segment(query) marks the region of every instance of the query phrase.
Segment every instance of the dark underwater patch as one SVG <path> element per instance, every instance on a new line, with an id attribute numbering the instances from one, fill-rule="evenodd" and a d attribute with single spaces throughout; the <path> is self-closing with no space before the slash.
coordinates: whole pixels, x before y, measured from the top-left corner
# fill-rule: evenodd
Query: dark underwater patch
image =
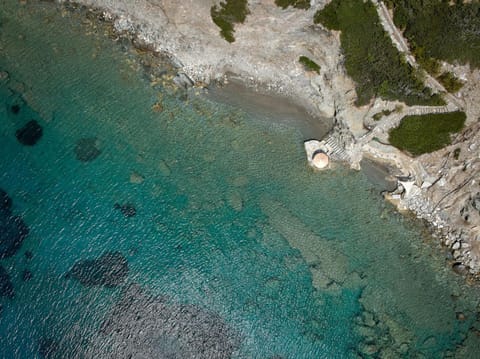
<path id="1" fill-rule="evenodd" d="M 97 259 L 93 259 L 81 260 L 75 263 L 71 270 L 67 273 L 66 277 L 68 278 L 77 280 L 83 285 L 88 287 L 95 286 L 115 287 L 121 284 L 126 280 L 129 270 L 127 260 L 120 252 L 117 251 L 113 252 L 107 252 Z"/>
<path id="2" fill-rule="evenodd" d="M 240 345 L 240 336 L 217 313 L 208 311 L 199 306 L 172 302 L 170 298 L 153 296 L 134 283 L 124 289 L 120 300 L 113 306 L 112 310 L 102 325 L 99 335 L 86 350 L 85 357 L 108 357 L 113 349 L 117 357 L 124 358 L 134 357 L 151 358 L 170 358 L 225 359 L 230 358 Z"/>
<path id="3" fill-rule="evenodd" d="M 14 289 L 9 275 L 2 265 L 0 265 L 0 297 L 4 297 L 13 298 L 14 296 Z"/>
<path id="4" fill-rule="evenodd" d="M 88 162 L 92 161 L 98 157 L 101 153 L 101 151 L 98 147 L 98 142 L 97 138 L 94 137 L 90 138 L 83 138 L 78 140 L 75 146 L 74 151 L 76 157 L 78 161 L 84 162 Z"/>
<path id="5" fill-rule="evenodd" d="M 21 108 L 20 105 L 16 104 L 15 104 L 11 106 L 10 109 L 11 112 L 16 115 L 17 114 L 19 113 Z"/>
<path id="6" fill-rule="evenodd" d="M 7 211 L 9 212 L 11 210 L 12 202 L 11 198 L 8 195 L 4 190 L 0 189 L 0 211 Z"/>
<path id="7" fill-rule="evenodd" d="M 6 192 L 0 189 L 0 259 L 12 256 L 19 250 L 23 241 L 29 233 L 29 229 L 21 217 L 13 215 L 11 211 L 12 201 Z"/>
<path id="8" fill-rule="evenodd" d="M 123 204 L 115 203 L 114 206 L 114 208 L 118 210 L 126 217 L 132 217 L 136 215 L 136 209 L 134 205 L 130 203 Z"/>
<path id="9" fill-rule="evenodd" d="M 36 120 L 31 120 L 21 128 L 16 131 L 16 137 L 18 141 L 22 144 L 26 146 L 32 146 L 36 144 L 40 140 L 43 135 L 43 129 Z"/>
<path id="10" fill-rule="evenodd" d="M 24 282 L 27 281 L 31 280 L 33 278 L 33 274 L 30 270 L 26 269 L 22 272 L 22 279 Z"/>
<path id="11" fill-rule="evenodd" d="M 46 337 L 42 337 L 39 342 L 39 347 L 38 352 L 40 356 L 40 358 L 42 358 L 46 359 L 55 357 L 59 347 L 58 343 L 54 340 L 50 338 Z"/>

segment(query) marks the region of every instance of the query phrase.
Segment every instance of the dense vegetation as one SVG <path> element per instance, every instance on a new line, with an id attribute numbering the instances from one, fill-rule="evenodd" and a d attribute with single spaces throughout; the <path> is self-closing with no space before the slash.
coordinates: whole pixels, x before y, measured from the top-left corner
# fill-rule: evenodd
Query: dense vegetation
<path id="1" fill-rule="evenodd" d="M 375 9 L 371 1 L 347 0 L 333 0 L 323 9 L 316 13 L 314 19 L 315 23 L 320 23 L 330 29 L 341 31 L 341 42 L 345 58 L 345 67 L 350 77 L 355 81 L 357 96 L 356 105 L 365 105 L 376 95 L 388 100 L 398 100 L 403 101 L 408 105 L 422 104 L 427 105 L 441 105 L 444 101 L 437 95 L 432 95 L 430 89 L 426 88 L 421 80 L 416 75 L 415 71 L 410 67 L 399 53 L 382 27 Z"/>
<path id="2" fill-rule="evenodd" d="M 221 29 L 220 33 L 227 41 L 231 43 L 235 41 L 233 34 L 234 30 L 234 23 L 243 23 L 249 13 L 249 10 L 247 4 L 248 0 L 227 0 L 224 2 L 220 2 L 219 7 L 215 5 L 211 7 L 211 16 L 214 23 Z"/>
<path id="3" fill-rule="evenodd" d="M 307 70 L 312 71 L 319 73 L 320 71 L 320 66 L 315 62 L 309 58 L 305 56 L 300 56 L 299 61 Z"/>
<path id="4" fill-rule="evenodd" d="M 436 78 L 445 88 L 448 92 L 453 93 L 458 92 L 463 85 L 463 83 L 455 77 L 453 73 L 446 71 L 442 73 L 441 65 L 438 59 L 436 59 L 427 55 L 424 48 L 420 47 L 414 43 L 410 44 L 411 50 L 415 57 L 418 64 L 432 76 Z"/>
<path id="5" fill-rule="evenodd" d="M 455 77 L 451 72 L 445 72 L 438 76 L 437 75 L 437 80 L 441 83 L 448 92 L 453 93 L 458 92 L 463 86 L 463 82 L 462 82 Z"/>
<path id="6" fill-rule="evenodd" d="M 480 2 L 476 0 L 468 1 L 454 0 L 450 1 L 428 0 L 386 0 L 387 5 L 394 10 L 394 22 L 400 29 L 404 30 L 404 34 L 412 46 L 423 52 L 426 59 L 433 58 L 452 62 L 469 63 L 473 67 L 480 68 Z"/>
<path id="7" fill-rule="evenodd" d="M 389 139 L 390 143 L 401 150 L 406 151 L 415 156 L 436 151 L 451 143 L 451 134 L 458 132 L 463 128 L 466 117 L 465 112 L 451 112 L 451 113 L 408 116 L 404 117 L 398 127 L 389 131 Z"/>
<path id="8" fill-rule="evenodd" d="M 300 9 L 309 9 L 310 7 L 310 0 L 275 0 L 276 5 L 285 9 L 289 6 Z"/>

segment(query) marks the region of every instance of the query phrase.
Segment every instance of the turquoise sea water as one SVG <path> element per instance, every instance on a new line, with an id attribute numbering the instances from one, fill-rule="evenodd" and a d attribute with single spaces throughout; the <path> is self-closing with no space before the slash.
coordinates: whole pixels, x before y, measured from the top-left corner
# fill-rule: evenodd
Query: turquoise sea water
<path id="1" fill-rule="evenodd" d="M 30 232 L 15 255 L 0 260 L 12 281 L 15 297 L 0 297 L 0 358 L 69 357 L 113 358 L 132 357 L 176 358 L 477 358 L 480 354 L 478 310 L 479 289 L 468 287 L 448 269 L 444 254 L 423 232 L 422 227 L 394 212 L 362 174 L 339 167 L 329 172 L 315 173 L 306 166 L 301 133 L 293 126 L 269 122 L 235 108 L 175 89 L 171 79 L 173 68 L 148 54 L 139 54 L 125 41 L 114 42 L 106 35 L 108 25 L 96 23 L 85 9 L 67 12 L 50 3 L 32 2 L 23 6 L 12 0 L 1 0 L 0 5 L 0 71 L 8 71 L 9 78 L 0 81 L 0 186 L 13 201 L 12 213 L 22 217 Z M 84 285 L 67 274 L 78 261 L 96 259 L 115 250 L 128 260 L 128 274 L 118 286 Z M 33 119 L 44 129 L 41 139 L 33 146 L 24 146 L 16 139 L 16 131 Z M 76 158 L 76 147 L 79 139 L 92 139 L 100 155 L 84 163 Z M 135 207 L 134 216 L 127 216 L 115 205 Z M 146 68 L 164 76 L 152 85 Z M 161 112 L 151 109 L 156 102 L 162 105 Z"/>

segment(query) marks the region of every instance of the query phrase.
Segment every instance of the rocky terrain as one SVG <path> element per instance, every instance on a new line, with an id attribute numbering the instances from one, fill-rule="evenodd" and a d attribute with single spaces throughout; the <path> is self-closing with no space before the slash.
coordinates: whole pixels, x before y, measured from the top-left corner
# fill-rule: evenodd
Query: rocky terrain
<path id="1" fill-rule="evenodd" d="M 250 13 L 243 24 L 235 24 L 235 42 L 230 43 L 221 38 L 218 27 L 211 21 L 210 10 L 217 0 L 189 0 L 178 2 L 163 0 L 78 0 L 78 2 L 101 10 L 104 18 L 111 20 L 117 33 L 130 34 L 138 44 L 165 55 L 179 68 L 179 83 L 189 84 L 190 78 L 196 86 L 203 86 L 214 81 L 223 81 L 227 73 L 233 73 L 244 80 L 248 86 L 290 97 L 318 118 L 335 118 L 336 125 L 328 140 L 330 149 L 340 148 L 341 155 L 337 157 L 348 161 L 353 168 L 359 168 L 361 159 L 367 157 L 383 164 L 401 180 L 396 192 L 388 196 L 399 208 L 413 211 L 418 217 L 426 219 L 438 231 L 443 243 L 452 250 L 452 267 L 460 273 L 476 275 L 480 272 L 480 192 L 478 173 L 480 162 L 480 140 L 478 132 L 480 109 L 477 103 L 480 93 L 480 73 L 465 66 L 443 65 L 466 82 L 460 93 L 446 98 L 448 105 L 440 108 L 407 107 L 403 104 L 378 100 L 359 109 L 353 105 L 356 96 L 353 83 L 345 73 L 338 33 L 326 31 L 321 25 L 313 25 L 313 14 L 329 1 L 312 0 L 310 10 L 282 9 L 276 6 L 273 0 L 253 0 L 248 2 Z M 413 159 L 388 144 L 388 130 L 398 125 L 403 115 L 451 111 L 460 108 L 467 113 L 466 129 L 455 138 L 452 145 L 440 151 Z M 307 56 L 320 66 L 320 72 L 308 71 L 298 61 L 300 56 Z M 371 118 L 384 110 L 394 111 L 376 122 Z M 390 35 L 397 37 L 396 43 L 400 43 L 397 32 L 387 29 Z M 384 26 L 390 26 L 388 21 L 382 18 Z"/>
<path id="2" fill-rule="evenodd" d="M 349 79 L 345 77 L 341 64 L 340 44 L 337 35 L 327 32 L 319 26 L 314 26 L 312 21 L 314 12 L 325 3 L 312 1 L 312 8 L 308 11 L 289 8 L 284 10 L 276 6 L 273 0 L 263 0 L 249 1 L 250 14 L 244 23 L 235 25 L 235 43 L 229 43 L 220 36 L 219 29 L 213 22 L 210 15 L 210 8 L 217 2 L 211 0 L 174 2 L 162 0 L 141 0 L 134 3 L 126 0 L 80 0 L 79 3 L 106 10 L 105 17 L 113 19 L 116 31 L 134 33 L 138 41 L 152 46 L 154 50 L 167 55 L 181 70 L 198 84 L 209 83 L 213 80 L 221 80 L 226 73 L 235 73 L 253 87 L 257 86 L 276 93 L 293 97 L 312 112 L 323 117 L 333 117 L 336 107 L 345 102 L 345 92 L 349 92 L 353 87 Z M 300 56 L 307 56 L 320 65 L 320 73 L 306 71 L 298 60 Z"/>

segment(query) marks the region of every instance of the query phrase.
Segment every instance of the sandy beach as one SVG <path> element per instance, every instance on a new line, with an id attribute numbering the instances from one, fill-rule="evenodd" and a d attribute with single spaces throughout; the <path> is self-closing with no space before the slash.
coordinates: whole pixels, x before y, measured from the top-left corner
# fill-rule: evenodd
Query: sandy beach
<path id="1" fill-rule="evenodd" d="M 292 126 L 299 129 L 304 140 L 315 138 L 320 139 L 326 136 L 333 126 L 333 119 L 317 117 L 310 113 L 304 108 L 295 103 L 290 98 L 279 96 L 261 89 L 248 87 L 241 78 L 230 75 L 228 78 L 228 83 L 209 86 L 208 89 L 207 98 L 234 106 L 239 107 L 246 112 L 260 120 Z"/>

